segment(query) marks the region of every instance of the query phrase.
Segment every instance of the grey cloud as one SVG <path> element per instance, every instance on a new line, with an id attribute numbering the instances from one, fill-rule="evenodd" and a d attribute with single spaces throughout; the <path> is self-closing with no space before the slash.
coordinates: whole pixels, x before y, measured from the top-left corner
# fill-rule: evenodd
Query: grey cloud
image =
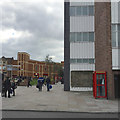
<path id="1" fill-rule="evenodd" d="M 44 59 L 45 55 L 49 54 L 52 56 L 56 56 L 56 57 L 55 61 L 59 61 L 63 60 L 63 46 L 64 48 L 63 39 L 63 2 L 62 4 L 58 3 L 57 4 L 55 3 L 50 6 L 51 7 L 53 8 L 53 13 L 47 13 L 46 8 L 49 4 L 43 2 L 43 4 L 18 4 L 14 6 L 6 5 L 2 6 L 3 10 L 3 23 L 2 21 L 3 29 L 6 29 L 13 28 L 18 31 L 26 31 L 26 30 L 32 34 L 32 36 L 23 38 L 22 37 L 15 40 L 8 40 L 8 42 L 7 43 L 3 43 L 3 55 L 10 56 L 14 56 L 16 59 L 16 55 L 18 51 L 25 51 L 31 54 L 32 58 L 39 59 L 40 57 Z"/>
<path id="2" fill-rule="evenodd" d="M 21 5 L 17 4 L 18 9 L 12 10 L 10 11 L 14 12 L 16 20 L 13 22 L 15 23 L 10 25 L 12 26 L 8 26 L 8 23 L 11 21 L 4 21 L 3 19 L 3 26 L 12 27 L 13 27 L 18 30 L 27 30 L 31 33 L 35 33 L 33 34 L 40 36 L 38 37 L 43 37 L 45 36 L 49 38 L 51 37 L 53 38 L 57 38 L 59 40 L 63 39 L 63 31 L 62 26 L 63 28 L 62 13 L 62 9 L 57 10 L 60 6 L 59 4 L 57 8 L 55 3 L 55 8 L 53 5 L 54 10 L 53 14 L 48 14 L 46 11 L 45 6 L 39 5 L 34 6 L 30 5 Z M 7 12 L 7 11 L 11 8 L 6 8 L 5 10 L 6 17 L 9 13 L 9 18 L 11 17 L 9 12 Z M 7 13 L 6 15 L 6 11 Z"/>

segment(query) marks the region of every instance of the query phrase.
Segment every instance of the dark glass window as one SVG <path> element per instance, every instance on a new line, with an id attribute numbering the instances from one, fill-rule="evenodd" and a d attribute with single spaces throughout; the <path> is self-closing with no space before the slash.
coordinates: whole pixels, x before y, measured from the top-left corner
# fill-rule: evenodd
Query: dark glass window
<path id="1" fill-rule="evenodd" d="M 77 63 L 83 63 L 83 59 L 77 59 Z"/>
<path id="2" fill-rule="evenodd" d="M 82 7 L 80 6 L 78 7 L 76 7 L 76 15 L 79 15 L 77 16 L 82 15 Z"/>
<path id="3" fill-rule="evenodd" d="M 118 31 L 120 31 L 120 23 L 118 26 Z"/>
<path id="4" fill-rule="evenodd" d="M 77 41 L 83 41 L 82 38 L 82 33 L 77 33 Z"/>
<path id="5" fill-rule="evenodd" d="M 112 31 L 116 31 L 116 25 L 112 25 L 112 27 L 111 25 L 112 29 L 111 27 Z"/>
<path id="6" fill-rule="evenodd" d="M 82 15 L 87 15 L 87 6 L 82 6 Z"/>
<path id="7" fill-rule="evenodd" d="M 112 32 L 112 47 L 116 47 L 116 32 Z"/>
<path id="8" fill-rule="evenodd" d="M 75 42 L 75 39 L 76 33 L 72 32 L 70 34 L 70 42 Z"/>
<path id="9" fill-rule="evenodd" d="M 94 33 L 92 32 L 90 33 L 89 34 L 89 41 L 94 42 Z"/>
<path id="10" fill-rule="evenodd" d="M 83 63 L 88 63 L 88 59 L 83 59 Z"/>
<path id="11" fill-rule="evenodd" d="M 77 7 L 70 7 L 70 16 L 75 16 L 75 8 Z"/>
<path id="12" fill-rule="evenodd" d="M 94 6 L 77 6 L 75 7 L 70 7 L 70 16 L 81 16 L 79 15 L 86 16 L 87 15 L 94 16 Z"/>
<path id="13" fill-rule="evenodd" d="M 94 6 L 89 6 L 89 10 L 87 11 L 89 11 L 89 15 L 92 16 L 94 15 Z"/>
<path id="14" fill-rule="evenodd" d="M 94 64 L 94 59 L 89 59 L 89 63 L 92 64 Z"/>
<path id="15" fill-rule="evenodd" d="M 89 33 L 83 33 L 83 41 L 89 41 Z"/>
<path id="16" fill-rule="evenodd" d="M 37 66 L 35 66 L 36 71 L 37 70 Z"/>
<path id="17" fill-rule="evenodd" d="M 84 59 L 82 58 L 80 59 L 70 59 L 70 63 L 85 63 L 94 64 L 95 62 L 95 60 L 91 58 L 90 59 L 88 58 Z"/>
<path id="18" fill-rule="evenodd" d="M 71 32 L 70 35 L 70 42 L 78 42 L 85 41 L 90 42 L 94 42 L 94 32 L 89 32 L 91 33 L 87 32 L 85 32 L 81 33 L 83 32 L 77 33 Z"/>
<path id="19" fill-rule="evenodd" d="M 120 32 L 118 32 L 118 45 L 120 48 Z"/>
<path id="20" fill-rule="evenodd" d="M 75 59 L 70 59 L 70 63 L 76 63 L 78 61 Z"/>

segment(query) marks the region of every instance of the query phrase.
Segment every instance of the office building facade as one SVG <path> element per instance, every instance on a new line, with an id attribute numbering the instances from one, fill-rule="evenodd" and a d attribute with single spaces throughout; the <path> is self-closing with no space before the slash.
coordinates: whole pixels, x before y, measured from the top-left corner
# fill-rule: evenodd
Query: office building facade
<path id="1" fill-rule="evenodd" d="M 119 46 L 120 38 L 119 30 L 120 26 L 120 13 L 119 15 L 120 4 L 116 2 L 117 3 L 105 2 L 107 3 L 101 2 L 102 3 L 94 2 L 71 2 L 65 1 L 64 5 L 64 9 L 65 13 L 64 20 L 64 52 L 65 76 L 64 75 L 65 81 L 65 85 L 64 90 L 77 91 L 92 91 L 93 83 L 93 71 L 106 71 L 107 73 L 108 88 L 108 93 L 111 98 L 114 96 L 114 89 L 115 89 L 114 85 L 115 75 L 117 75 L 117 80 L 120 73 L 120 64 L 119 60 L 120 52 L 120 44 Z M 113 91 L 109 93 L 110 90 L 111 91 L 112 90 Z"/>

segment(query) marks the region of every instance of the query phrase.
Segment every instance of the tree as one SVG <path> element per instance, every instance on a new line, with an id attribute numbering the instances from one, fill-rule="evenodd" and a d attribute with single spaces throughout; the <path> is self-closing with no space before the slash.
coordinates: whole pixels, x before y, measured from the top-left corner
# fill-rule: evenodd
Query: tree
<path id="1" fill-rule="evenodd" d="M 46 55 L 45 61 L 46 63 L 50 63 L 53 62 L 52 59 L 53 58 L 48 55 L 50 54 Z"/>
<path id="2" fill-rule="evenodd" d="M 51 63 L 53 63 L 52 59 L 53 58 L 48 55 L 50 54 L 46 55 L 45 60 L 46 67 L 48 64 L 49 68 L 49 72 L 48 70 L 49 73 L 49 77 L 51 78 Z"/>

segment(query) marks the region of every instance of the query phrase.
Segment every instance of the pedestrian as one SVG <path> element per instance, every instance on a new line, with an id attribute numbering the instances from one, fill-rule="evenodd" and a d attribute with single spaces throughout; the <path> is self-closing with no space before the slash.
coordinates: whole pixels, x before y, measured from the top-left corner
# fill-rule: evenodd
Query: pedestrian
<path id="1" fill-rule="evenodd" d="M 19 86 L 21 81 L 21 77 L 19 77 L 17 81 L 17 85 Z"/>
<path id="2" fill-rule="evenodd" d="M 45 78 L 44 76 L 43 81 L 44 86 L 46 86 L 46 76 Z"/>
<path id="3" fill-rule="evenodd" d="M 38 80 L 37 87 L 39 90 L 40 91 L 42 91 L 43 80 L 44 80 L 42 76 L 40 76 Z"/>
<path id="4" fill-rule="evenodd" d="M 62 76 L 61 83 L 62 84 L 64 84 L 64 78 Z"/>
<path id="5" fill-rule="evenodd" d="M 17 87 L 17 86 L 15 82 L 15 80 L 13 80 L 11 84 L 11 85 L 13 96 L 15 96 L 15 90 Z"/>
<path id="6" fill-rule="evenodd" d="M 7 77 L 4 83 L 5 95 L 6 98 L 7 96 L 7 91 L 8 93 L 8 98 L 10 98 L 11 86 L 11 84 L 9 78 Z"/>
<path id="7" fill-rule="evenodd" d="M 47 91 L 50 91 L 50 78 L 48 76 L 46 80 L 47 87 Z"/>
<path id="8" fill-rule="evenodd" d="M 45 78 L 43 76 L 42 83 L 42 87 L 45 83 Z"/>
<path id="9" fill-rule="evenodd" d="M 5 80 L 5 76 L 3 74 L 2 79 L 2 97 L 5 97 L 5 85 L 4 87 Z"/>
<path id="10" fill-rule="evenodd" d="M 31 86 L 32 87 L 31 83 L 30 85 L 31 79 L 31 77 L 28 77 L 28 82 L 27 87 Z"/>

